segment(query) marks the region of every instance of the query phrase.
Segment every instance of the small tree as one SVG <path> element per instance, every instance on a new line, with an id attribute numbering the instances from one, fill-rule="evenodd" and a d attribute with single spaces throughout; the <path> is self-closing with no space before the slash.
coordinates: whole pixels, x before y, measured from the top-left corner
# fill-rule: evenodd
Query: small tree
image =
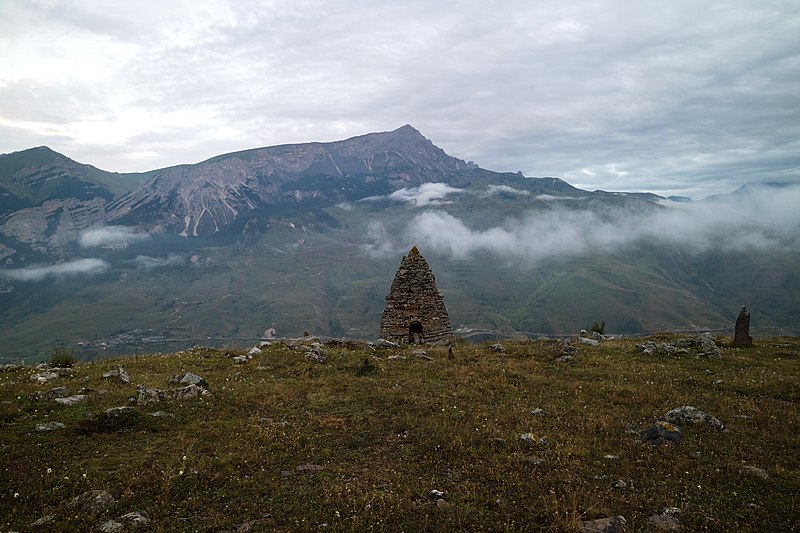
<path id="1" fill-rule="evenodd" d="M 589 333 L 596 332 L 602 335 L 604 334 L 605 326 L 605 322 L 606 321 L 602 320 L 598 323 L 599 322 L 594 322 L 591 327 L 586 328 Z"/>

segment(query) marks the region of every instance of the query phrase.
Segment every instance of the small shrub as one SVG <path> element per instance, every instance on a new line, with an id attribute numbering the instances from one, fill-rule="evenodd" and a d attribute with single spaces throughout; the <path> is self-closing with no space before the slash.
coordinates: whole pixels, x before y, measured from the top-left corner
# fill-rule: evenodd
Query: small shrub
<path id="1" fill-rule="evenodd" d="M 71 367 L 79 361 L 73 350 L 69 348 L 61 347 L 57 347 L 54 351 L 50 359 L 49 363 L 51 367 L 67 368 Z"/>
<path id="2" fill-rule="evenodd" d="M 605 322 L 606 321 L 602 320 L 598 323 L 599 322 L 594 322 L 591 327 L 586 328 L 589 333 L 596 332 L 602 335 L 604 334 L 605 326 Z"/>

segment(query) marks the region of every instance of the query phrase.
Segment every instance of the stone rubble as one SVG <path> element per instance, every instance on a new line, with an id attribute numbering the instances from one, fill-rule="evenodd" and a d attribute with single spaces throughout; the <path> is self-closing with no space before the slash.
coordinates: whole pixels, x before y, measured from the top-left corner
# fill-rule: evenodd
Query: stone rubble
<path id="1" fill-rule="evenodd" d="M 613 516 L 611 517 L 579 522 L 578 532 L 582 533 L 625 533 L 628 531 L 627 522 L 623 516 Z"/>
<path id="2" fill-rule="evenodd" d="M 126 384 L 130 384 L 131 380 L 129 375 L 121 365 L 117 369 L 111 370 L 103 373 L 102 377 L 106 379 L 113 378 L 118 378 L 122 383 Z"/>

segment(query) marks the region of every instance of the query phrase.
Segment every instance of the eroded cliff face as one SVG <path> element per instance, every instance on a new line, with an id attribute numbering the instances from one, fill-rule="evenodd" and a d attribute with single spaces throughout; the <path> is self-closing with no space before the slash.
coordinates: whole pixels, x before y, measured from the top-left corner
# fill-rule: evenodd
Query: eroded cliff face
<path id="1" fill-rule="evenodd" d="M 138 189 L 114 202 L 109 208 L 108 220 L 123 223 L 159 223 L 178 235 L 192 237 L 213 235 L 246 218 L 247 213 L 262 208 L 269 212 L 300 204 L 313 207 L 325 207 L 341 201 L 359 199 L 371 193 L 380 194 L 438 179 L 467 168 L 463 161 L 449 156 L 410 125 L 391 132 L 369 134 L 337 142 L 298 144 L 256 149 L 219 156 L 198 164 L 164 169 L 142 184 Z"/>

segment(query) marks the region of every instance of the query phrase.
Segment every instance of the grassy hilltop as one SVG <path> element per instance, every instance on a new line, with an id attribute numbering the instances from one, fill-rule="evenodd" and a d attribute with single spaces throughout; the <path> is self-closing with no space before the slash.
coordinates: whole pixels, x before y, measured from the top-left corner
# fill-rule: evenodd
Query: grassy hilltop
<path id="1" fill-rule="evenodd" d="M 276 342 L 242 364 L 234 364 L 236 353 L 200 347 L 172 354 L 146 355 L 76 364 L 69 375 L 40 384 L 30 380 L 34 367 L 9 367 L 0 372 L 0 530 L 27 530 L 36 519 L 56 515 L 44 530 L 88 531 L 132 511 L 146 511 L 150 530 L 325 531 L 575 531 L 583 520 L 624 515 L 630 531 L 648 531 L 648 518 L 671 509 L 686 531 L 789 531 L 800 527 L 800 338 L 773 338 L 746 350 L 723 346 L 721 359 L 642 354 L 633 340 L 606 340 L 597 347 L 580 345 L 574 360 L 556 361 L 563 349 L 554 341 L 503 342 L 504 354 L 488 346 L 456 345 L 452 361 L 443 347 L 372 348 L 360 343 L 322 345 L 323 364 L 312 360 L 309 342 Z M 644 445 L 637 434 L 671 409 L 689 404 L 721 420 L 728 428 L 721 432 L 706 424 L 681 423 L 682 442 L 669 448 Z M 138 386 L 172 390 L 171 376 L 186 372 L 203 377 L 211 394 L 183 400 L 166 400 L 107 415 L 106 409 L 128 405 Z M 106 490 L 116 502 L 98 515 L 69 505 L 75 497 L 93 490 Z M 60 393 L 86 397 L 72 406 L 39 396 L 56 387 L 67 387 Z M 130 376 L 131 384 L 102 374 L 121 366 Z M 64 423 L 62 430 L 36 431 L 37 424 Z"/>

